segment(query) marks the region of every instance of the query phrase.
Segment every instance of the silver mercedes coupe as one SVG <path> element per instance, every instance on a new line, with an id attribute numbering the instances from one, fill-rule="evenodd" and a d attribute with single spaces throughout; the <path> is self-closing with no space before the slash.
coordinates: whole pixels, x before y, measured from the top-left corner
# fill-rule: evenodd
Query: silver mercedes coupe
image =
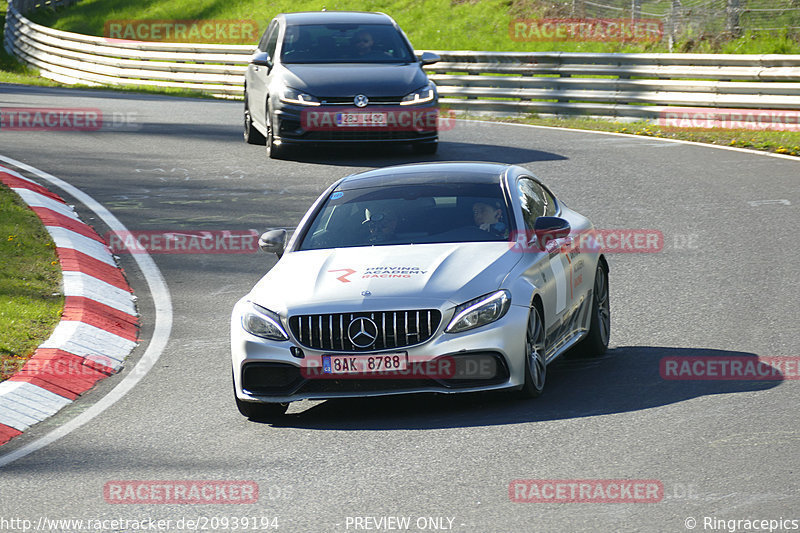
<path id="1" fill-rule="evenodd" d="M 334 182 L 311 206 L 288 241 L 285 229 L 264 232 L 259 243 L 262 250 L 276 253 L 281 259 L 233 309 L 231 321 L 232 370 L 236 404 L 242 415 L 255 419 L 273 419 L 284 414 L 290 402 L 306 399 L 325 399 L 428 392 L 455 393 L 496 390 L 516 391 L 516 396 L 537 397 L 543 392 L 548 364 L 569 351 L 591 356 L 603 354 L 608 346 L 610 327 L 608 266 L 601 250 L 585 237 L 595 231 L 589 220 L 561 203 L 541 181 L 525 168 L 501 164 L 458 162 L 394 166 L 351 175 Z"/>

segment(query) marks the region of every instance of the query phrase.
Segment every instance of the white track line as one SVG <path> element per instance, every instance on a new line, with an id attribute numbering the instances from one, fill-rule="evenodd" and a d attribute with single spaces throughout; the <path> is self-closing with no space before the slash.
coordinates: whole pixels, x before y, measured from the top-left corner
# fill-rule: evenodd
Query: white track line
<path id="1" fill-rule="evenodd" d="M 40 449 L 56 441 L 89 422 L 119 400 L 135 386 L 150 371 L 161 355 L 169 339 L 173 320 L 173 314 L 169 290 L 160 271 L 150 255 L 145 252 L 132 255 L 146 280 L 155 305 L 155 325 L 152 337 L 142 357 L 133 369 L 110 391 L 102 398 L 87 409 L 49 433 L 15 450 L 0 456 L 0 467 L 7 465 Z M 127 228 L 106 208 L 87 194 L 68 183 L 48 173 L 16 160 L 0 155 L 0 161 L 31 173 L 63 190 L 95 213 L 112 231 L 127 232 Z"/>

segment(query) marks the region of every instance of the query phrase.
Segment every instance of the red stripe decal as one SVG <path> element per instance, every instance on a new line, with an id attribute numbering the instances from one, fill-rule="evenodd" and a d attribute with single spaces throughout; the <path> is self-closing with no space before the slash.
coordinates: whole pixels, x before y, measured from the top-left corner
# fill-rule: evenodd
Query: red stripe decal
<path id="1" fill-rule="evenodd" d="M 67 389 L 52 382 L 48 379 L 41 379 L 41 378 L 29 375 L 24 375 L 20 372 L 8 379 L 11 381 L 15 381 L 31 383 L 62 397 L 66 398 L 70 400 L 75 400 L 80 394 Z"/>
<path id="2" fill-rule="evenodd" d="M 62 396 L 66 395 L 50 388 L 54 386 L 74 394 L 76 397 L 93 387 L 96 382 L 108 376 L 112 371 L 102 364 L 102 357 L 87 359 L 61 350 L 49 349 L 41 349 L 36 351 L 33 357 L 10 379 L 14 381 L 19 381 L 26 377 L 44 382 L 50 386 L 35 383 Z M 99 371 L 98 367 L 105 369 L 107 371 Z"/>
<path id="3" fill-rule="evenodd" d="M 101 354 L 84 357 L 59 349 L 39 348 L 18 372 L 10 377 L 9 381 L 30 383 L 66 399 L 73 400 L 90 389 L 100 380 L 116 372 L 111 365 L 117 363 Z M 138 336 L 138 318 L 134 316 L 86 297 L 78 296 L 66 296 L 61 321 L 79 321 L 135 342 Z M 83 273 L 128 292 L 133 292 L 127 282 L 121 269 L 74 249 L 58 247 L 57 251 L 62 271 Z M 49 208 L 29 206 L 46 226 L 64 228 L 106 245 L 104 240 L 88 225 Z M 0 170 L 0 181 L 13 188 L 29 190 L 62 203 L 66 203 L 61 197 L 42 186 Z M 0 423 L 0 446 L 23 432 Z"/>
<path id="4" fill-rule="evenodd" d="M 39 185 L 4 172 L 0 172 L 0 181 L 12 188 L 24 188 L 48 197 L 63 203 L 65 203 L 61 197 L 45 188 Z"/>
<path id="5" fill-rule="evenodd" d="M 75 296 L 67 296 L 65 300 L 64 309 L 62 315 L 62 320 L 79 321 L 104 330 L 136 343 L 138 334 L 138 318 L 101 303 L 85 297 Z"/>
<path id="6" fill-rule="evenodd" d="M 45 226 L 52 226 L 61 227 L 105 244 L 104 240 L 96 233 L 94 229 L 84 223 L 47 208 L 34 206 L 30 208 L 39 216 Z"/>
<path id="7" fill-rule="evenodd" d="M 0 445 L 4 444 L 13 438 L 17 436 L 23 433 L 14 428 L 7 426 L 3 424 L 0 424 Z"/>
<path id="8" fill-rule="evenodd" d="M 123 290 L 133 292 L 124 277 L 120 268 L 114 266 L 94 258 L 84 253 L 71 248 L 63 248 L 59 247 L 57 250 L 62 270 L 66 271 L 79 272 L 92 276 Z"/>

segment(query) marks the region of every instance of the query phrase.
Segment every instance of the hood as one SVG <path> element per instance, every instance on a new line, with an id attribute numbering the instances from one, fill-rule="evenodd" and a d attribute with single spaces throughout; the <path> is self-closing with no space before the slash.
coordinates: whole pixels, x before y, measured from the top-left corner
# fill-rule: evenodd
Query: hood
<path id="1" fill-rule="evenodd" d="M 352 97 L 358 94 L 364 94 L 370 97 L 401 97 L 428 84 L 428 78 L 417 63 L 403 64 L 348 64 L 287 64 L 282 66 L 286 71 L 285 81 L 286 85 L 321 98 L 330 97 Z"/>
<path id="2" fill-rule="evenodd" d="M 345 248 L 292 252 L 285 255 L 266 276 L 259 281 L 250 294 L 251 300 L 276 312 L 285 313 L 290 310 L 292 314 L 359 310 L 364 309 L 384 310 L 408 308 L 439 307 L 448 302 L 455 305 L 498 289 L 507 275 L 521 258 L 520 254 L 510 250 L 508 242 L 485 242 L 481 243 L 425 244 L 416 245 Z"/>

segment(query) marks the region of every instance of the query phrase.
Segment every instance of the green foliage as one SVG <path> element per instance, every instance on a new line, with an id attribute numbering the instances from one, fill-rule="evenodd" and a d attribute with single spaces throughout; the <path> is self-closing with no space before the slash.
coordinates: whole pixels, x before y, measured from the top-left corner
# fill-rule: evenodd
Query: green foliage
<path id="1" fill-rule="evenodd" d="M 379 11 L 391 15 L 406 32 L 415 48 L 434 50 L 606 52 L 669 52 L 667 42 L 622 42 L 562 41 L 527 42 L 511 39 L 510 24 L 515 19 L 559 18 L 570 17 L 570 2 L 557 2 L 537 0 L 274 0 L 267 2 L 252 0 L 84 0 L 75 6 L 56 10 L 41 10 L 29 16 L 37 22 L 63 30 L 102 36 L 106 22 L 112 20 L 169 19 L 189 20 L 208 19 L 233 20 L 255 20 L 262 31 L 276 13 L 297 11 L 336 10 Z M 787 30 L 747 34 L 737 39 L 725 34 L 723 28 L 710 25 L 703 33 L 680 36 L 672 51 L 704 53 L 800 53 L 800 36 Z M 666 2 L 643 2 L 643 12 L 662 13 Z"/>
<path id="2" fill-rule="evenodd" d="M 49 336 L 60 319 L 63 302 L 60 286 L 61 274 L 53 242 L 38 217 L 5 185 L 0 184 L 0 380 L 8 377 L 27 360 L 37 346 Z"/>

